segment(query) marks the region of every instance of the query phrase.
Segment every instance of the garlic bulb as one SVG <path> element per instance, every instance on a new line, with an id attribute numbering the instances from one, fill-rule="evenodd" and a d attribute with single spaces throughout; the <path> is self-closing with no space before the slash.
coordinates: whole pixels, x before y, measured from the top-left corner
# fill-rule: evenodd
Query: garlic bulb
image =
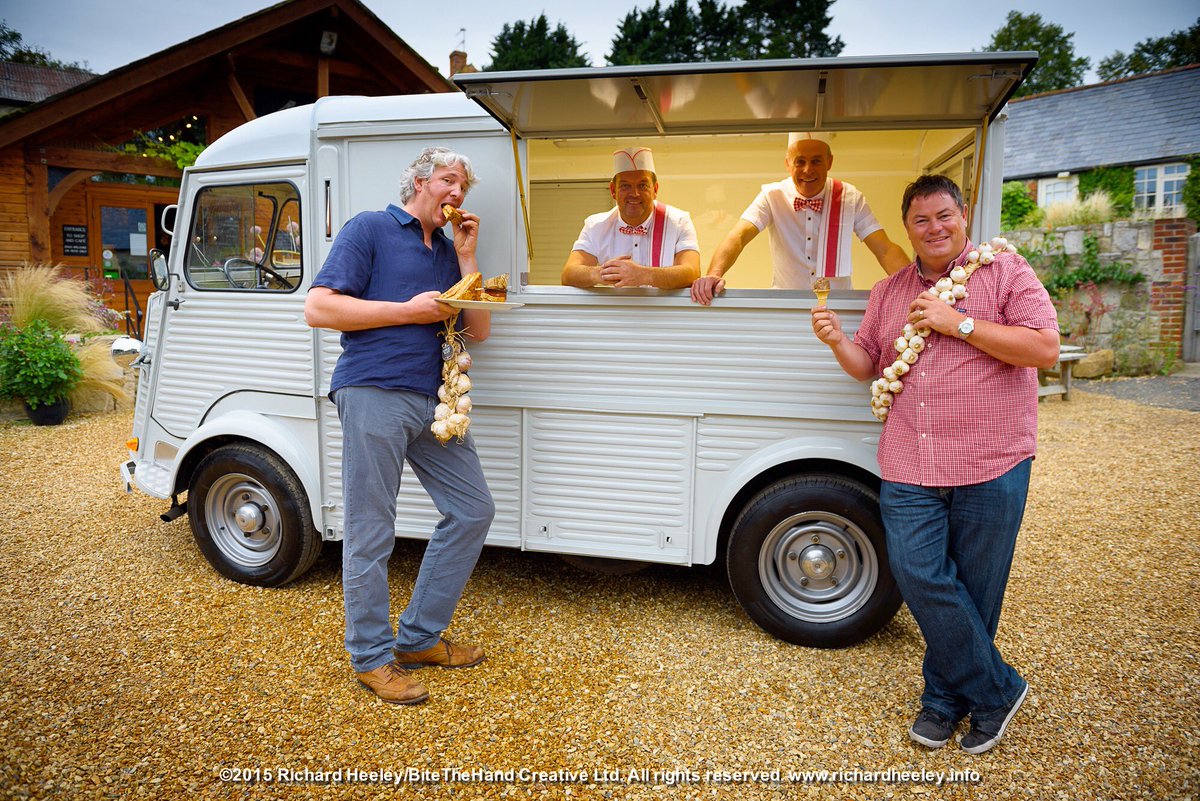
<path id="1" fill-rule="evenodd" d="M 468 414 L 471 410 L 472 406 L 472 402 L 469 396 L 464 395 L 459 398 L 455 407 L 455 412 L 463 414 Z"/>
<path id="2" fill-rule="evenodd" d="M 903 391 L 902 377 L 908 373 L 926 347 L 927 341 L 932 334 L 932 328 L 923 322 L 916 325 L 906 322 L 902 334 L 893 344 L 900 357 L 882 371 L 883 377 L 875 380 L 871 385 L 872 398 L 871 407 L 872 414 L 882 422 L 886 421 L 895 396 Z M 1017 249 L 1004 238 L 997 237 L 968 252 L 966 263 L 951 269 L 948 275 L 941 278 L 922 295 L 927 294 L 953 306 L 960 300 L 969 297 L 965 284 L 970 277 L 980 266 L 992 263 L 999 252 L 1018 253 Z"/>
<path id="3" fill-rule="evenodd" d="M 457 366 L 463 373 L 469 370 L 472 364 L 472 357 L 465 350 L 458 354 L 457 361 Z"/>
<path id="4" fill-rule="evenodd" d="M 452 413 L 450 408 L 445 402 L 437 405 L 434 411 L 434 420 L 443 420 L 449 417 Z"/>

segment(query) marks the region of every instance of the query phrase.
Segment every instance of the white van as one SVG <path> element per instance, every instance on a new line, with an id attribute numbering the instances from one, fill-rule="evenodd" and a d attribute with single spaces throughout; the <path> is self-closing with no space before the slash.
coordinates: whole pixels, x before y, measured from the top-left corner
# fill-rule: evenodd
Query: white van
<path id="1" fill-rule="evenodd" d="M 455 75 L 463 94 L 328 98 L 251 121 L 213 143 L 184 174 L 169 258 L 155 260 L 159 289 L 149 301 L 130 456 L 122 468 L 125 485 L 173 502 L 164 520 L 188 513 L 197 544 L 217 571 L 238 582 L 276 587 L 297 578 L 313 564 L 324 541 L 343 537 L 340 425 L 327 385 L 340 352 L 338 332 L 307 328 L 303 315 L 304 295 L 342 225 L 355 214 L 397 202 L 399 173 L 424 146 L 445 145 L 469 155 L 482 178 L 463 204 L 482 219 L 478 259 L 485 276 L 508 273 L 515 309 L 493 313 L 491 338 L 473 346 L 473 433 L 498 511 L 487 544 L 557 554 L 597 567 L 708 564 L 723 555 L 733 591 L 752 620 L 785 641 L 828 648 L 854 644 L 885 626 L 901 603 L 887 564 L 877 502 L 877 437 L 867 387 L 846 377 L 809 327 L 810 292 L 771 290 L 767 236 L 756 238 L 730 273 L 730 288 L 709 307 L 694 305 L 682 291 L 565 288 L 558 277 L 585 215 L 612 207 L 606 188 L 613 150 L 633 143 L 653 147 L 664 201 L 692 212 L 704 264 L 763 183 L 781 179 L 789 130 L 834 132 L 834 174 L 861 188 L 892 239 L 907 248 L 898 208 L 902 187 L 922 172 L 945 173 L 965 188 L 975 241 L 998 233 L 1003 132 L 1001 108 L 1037 58 L 1032 53 L 972 53 L 913 57 L 843 58 Z M 410 471 L 400 492 L 396 536 L 426 539 L 440 516 Z M 853 289 L 835 293 L 830 303 L 853 328 L 881 271 L 862 244 L 855 242 Z"/>

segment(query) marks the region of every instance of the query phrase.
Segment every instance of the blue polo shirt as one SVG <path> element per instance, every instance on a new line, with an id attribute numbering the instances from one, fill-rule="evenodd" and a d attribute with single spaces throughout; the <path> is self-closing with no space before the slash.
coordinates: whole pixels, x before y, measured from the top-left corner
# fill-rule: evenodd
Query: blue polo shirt
<path id="1" fill-rule="evenodd" d="M 402 302 L 426 291 L 444 292 L 462 277 L 453 245 L 441 229 L 433 231 L 431 249 L 425 246 L 420 222 L 401 208 L 390 204 L 386 211 L 360 212 L 340 230 L 321 269 L 311 283 L 360 299 Z M 366 386 L 411 390 L 434 398 L 441 381 L 441 351 L 443 323 L 408 324 L 341 333 L 342 352 L 331 379 L 330 395 L 343 386 Z"/>

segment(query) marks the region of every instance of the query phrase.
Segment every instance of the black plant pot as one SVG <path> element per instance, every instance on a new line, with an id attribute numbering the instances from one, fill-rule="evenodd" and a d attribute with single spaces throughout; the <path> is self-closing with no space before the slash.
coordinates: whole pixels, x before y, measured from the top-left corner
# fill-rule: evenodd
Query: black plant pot
<path id="1" fill-rule="evenodd" d="M 25 412 L 34 425 L 42 426 L 49 425 L 57 425 L 64 422 L 70 411 L 70 402 L 65 398 L 53 404 L 40 404 L 36 409 L 31 407 L 28 403 L 24 403 Z"/>

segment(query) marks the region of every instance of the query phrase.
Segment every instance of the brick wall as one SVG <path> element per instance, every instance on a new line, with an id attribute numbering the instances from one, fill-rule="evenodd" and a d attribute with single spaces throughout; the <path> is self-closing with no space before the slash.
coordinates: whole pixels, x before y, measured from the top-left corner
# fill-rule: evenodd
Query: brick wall
<path id="1" fill-rule="evenodd" d="M 1153 236 L 1153 249 L 1161 254 L 1161 273 L 1151 281 L 1150 307 L 1159 317 L 1159 346 L 1181 357 L 1184 331 L 1185 309 L 1185 291 L 1187 276 L 1187 239 L 1197 231 L 1196 223 L 1189 219 L 1160 219 L 1154 221 Z"/>
<path id="2" fill-rule="evenodd" d="M 1097 239 L 1101 264 L 1122 262 L 1145 276 L 1146 280 L 1134 287 L 1125 288 L 1113 285 L 1103 287 L 1102 300 L 1112 309 L 1085 329 L 1085 337 L 1080 338 L 1079 304 L 1089 305 L 1088 295 L 1081 292 L 1059 304 L 1060 326 L 1074 334 L 1071 341 L 1093 348 L 1112 347 L 1118 351 L 1118 369 L 1135 372 L 1182 359 L 1186 322 L 1188 239 L 1198 230 L 1195 222 L 1188 219 L 1139 219 L 1084 226 L 1066 226 L 1049 231 L 1041 229 L 1022 229 L 1004 234 L 1036 264 L 1038 255 L 1066 254 L 1077 267 L 1088 235 Z"/>

